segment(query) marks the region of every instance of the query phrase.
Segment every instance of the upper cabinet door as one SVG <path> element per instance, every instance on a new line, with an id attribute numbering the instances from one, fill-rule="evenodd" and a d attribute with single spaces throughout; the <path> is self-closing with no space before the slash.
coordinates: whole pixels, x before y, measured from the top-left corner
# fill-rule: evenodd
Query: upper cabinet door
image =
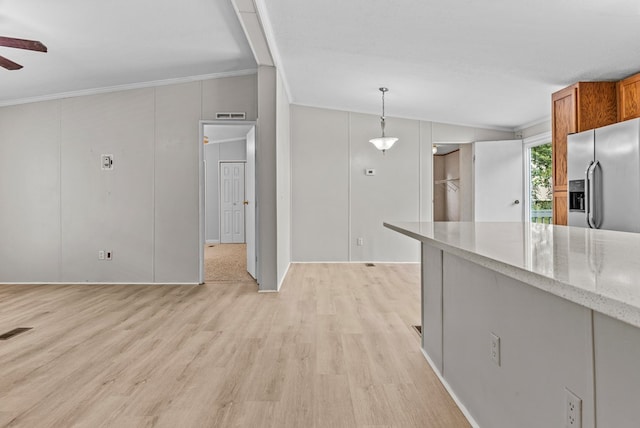
<path id="1" fill-rule="evenodd" d="M 577 85 L 573 85 L 553 94 L 552 99 L 552 114 L 553 166 L 553 179 L 554 191 L 566 191 L 567 179 L 566 180 L 567 170 L 566 154 L 567 150 L 567 135 L 573 133 L 577 132 L 577 103 L 578 89 Z"/>
<path id="2" fill-rule="evenodd" d="M 624 121 L 635 118 L 640 117 L 640 73 L 622 80 L 617 83 L 618 101 L 618 121 Z"/>

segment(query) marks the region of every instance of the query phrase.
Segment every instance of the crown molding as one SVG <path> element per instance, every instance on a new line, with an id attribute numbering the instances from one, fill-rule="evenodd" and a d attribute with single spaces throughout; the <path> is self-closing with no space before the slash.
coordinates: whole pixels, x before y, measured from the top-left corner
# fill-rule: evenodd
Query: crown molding
<path id="1" fill-rule="evenodd" d="M 547 116 L 545 117 L 544 117 L 528 123 L 526 123 L 513 129 L 514 132 L 522 131 L 523 130 L 530 127 L 545 123 L 550 123 L 551 121 L 551 116 Z"/>
<path id="2" fill-rule="evenodd" d="M 105 87 L 82 90 L 39 96 L 0 101 L 0 107 L 55 100 L 60 99 L 100 94 L 137 89 L 163 86 L 229 77 L 236 77 L 257 74 L 257 69 L 247 69 L 235 71 L 214 73 L 203 75 L 191 76 L 176 78 L 135 83 Z"/>

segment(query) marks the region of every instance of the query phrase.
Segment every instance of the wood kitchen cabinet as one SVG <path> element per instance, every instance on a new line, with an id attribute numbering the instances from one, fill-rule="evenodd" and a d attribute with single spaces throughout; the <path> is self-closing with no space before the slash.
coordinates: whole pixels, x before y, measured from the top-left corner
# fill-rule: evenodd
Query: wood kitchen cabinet
<path id="1" fill-rule="evenodd" d="M 615 123 L 618 115 L 617 110 L 616 82 L 579 82 L 552 94 L 552 136 L 553 158 L 553 224 L 567 225 L 567 135 Z"/>
<path id="2" fill-rule="evenodd" d="M 617 88 L 618 104 L 618 121 L 625 121 L 631 119 L 640 117 L 640 73 L 638 73 L 616 83 Z"/>

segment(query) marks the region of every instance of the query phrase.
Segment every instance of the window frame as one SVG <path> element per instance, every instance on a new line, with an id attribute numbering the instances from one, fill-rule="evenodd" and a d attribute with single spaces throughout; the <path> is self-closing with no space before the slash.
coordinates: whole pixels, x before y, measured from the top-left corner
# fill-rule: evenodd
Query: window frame
<path id="1" fill-rule="evenodd" d="M 534 147 L 546 144 L 552 144 L 552 136 L 550 131 L 529 137 L 523 139 L 524 154 L 523 159 L 524 164 L 523 166 L 523 170 L 525 174 L 524 186 L 525 196 L 524 194 L 525 207 L 524 205 L 525 213 L 525 222 L 531 222 L 531 153 L 530 149 Z"/>

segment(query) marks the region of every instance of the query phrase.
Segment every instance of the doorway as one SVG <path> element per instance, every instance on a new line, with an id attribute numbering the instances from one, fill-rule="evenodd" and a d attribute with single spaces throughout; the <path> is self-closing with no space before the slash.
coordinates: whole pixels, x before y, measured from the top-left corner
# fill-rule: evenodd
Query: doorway
<path id="1" fill-rule="evenodd" d="M 552 152 L 551 135 L 548 133 L 543 135 L 535 137 L 525 140 L 524 166 L 525 176 L 525 200 L 526 220 L 535 223 L 541 223 L 552 224 L 553 199 L 552 166 Z"/>
<path id="2" fill-rule="evenodd" d="M 255 250 L 256 235 L 255 218 L 256 203 L 255 198 L 255 122 L 241 121 L 200 121 L 201 138 L 200 206 L 201 219 L 200 226 L 200 282 L 255 280 L 256 263 Z"/>
<path id="3" fill-rule="evenodd" d="M 456 143 L 438 142 L 432 145 L 433 161 L 433 221 L 473 221 L 473 177 L 472 172 L 473 152 L 471 143 L 463 142 Z"/>

